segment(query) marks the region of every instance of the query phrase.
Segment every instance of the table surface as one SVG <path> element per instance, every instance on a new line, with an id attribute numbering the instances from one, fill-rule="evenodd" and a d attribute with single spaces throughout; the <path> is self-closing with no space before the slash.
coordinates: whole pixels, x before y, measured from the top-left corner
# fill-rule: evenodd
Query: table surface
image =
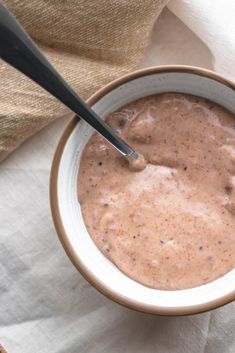
<path id="1" fill-rule="evenodd" d="M 107 353 L 129 352 L 190 353 L 203 352 L 210 353 L 235 351 L 235 340 L 232 332 L 235 326 L 235 307 L 233 303 L 209 313 L 184 317 L 162 317 L 144 314 L 129 310 L 105 298 L 86 282 L 71 264 L 57 238 L 51 217 L 48 190 L 50 169 L 53 156 L 58 140 L 68 121 L 68 117 L 62 117 L 27 142 L 0 165 L 0 180 L 1 210 L 0 214 L 1 236 L 1 245 L 0 254 L 1 258 L 0 309 L 0 341 L 10 353 L 52 353 L 98 352 Z M 166 9 L 161 15 L 155 26 L 151 45 L 141 67 L 168 64 L 181 64 L 201 66 L 212 69 L 212 56 L 206 46 L 179 20 Z"/>

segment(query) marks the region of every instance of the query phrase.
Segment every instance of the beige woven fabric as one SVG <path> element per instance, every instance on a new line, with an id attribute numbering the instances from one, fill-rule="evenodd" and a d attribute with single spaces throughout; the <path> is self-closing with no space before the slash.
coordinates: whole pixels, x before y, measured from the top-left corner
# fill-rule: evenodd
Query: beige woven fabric
<path id="1" fill-rule="evenodd" d="M 135 68 L 142 58 L 148 44 L 154 22 L 168 0 L 62 0 L 6 0 L 5 3 L 39 45 L 51 62 L 79 94 L 86 98 L 108 82 Z M 67 109 L 42 89 L 18 72 L 0 60 L 0 161 L 24 141 L 52 121 L 66 113 Z"/>

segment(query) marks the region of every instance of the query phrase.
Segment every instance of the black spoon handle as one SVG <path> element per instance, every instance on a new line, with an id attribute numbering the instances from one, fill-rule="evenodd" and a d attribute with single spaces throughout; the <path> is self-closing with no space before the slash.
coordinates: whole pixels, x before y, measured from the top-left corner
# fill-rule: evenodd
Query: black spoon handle
<path id="1" fill-rule="evenodd" d="M 134 153 L 133 149 L 129 146 L 119 137 L 115 133 L 75 92 L 58 73 L 48 61 L 33 41 L 13 15 L 0 3 L 0 57 L 8 63 L 26 75 L 54 96 L 89 124 L 106 139 L 118 150 L 125 156 L 129 156 Z"/>

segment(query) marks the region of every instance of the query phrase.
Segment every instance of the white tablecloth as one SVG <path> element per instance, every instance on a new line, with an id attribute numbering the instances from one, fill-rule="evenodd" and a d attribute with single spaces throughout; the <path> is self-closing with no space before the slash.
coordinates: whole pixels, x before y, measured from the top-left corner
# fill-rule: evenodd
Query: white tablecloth
<path id="1" fill-rule="evenodd" d="M 48 190 L 50 167 L 57 142 L 69 118 L 65 116 L 50 126 L 26 143 L 0 166 L 0 271 L 1 275 L 0 288 L 0 341 L 9 353 L 134 353 L 143 352 L 154 353 L 235 353 L 235 302 L 208 313 L 184 317 L 161 317 L 135 312 L 114 303 L 103 296 L 87 283 L 72 265 L 66 255 L 58 239 L 51 219 Z M 184 64 L 201 66 L 212 69 L 215 64 L 214 57 L 206 46 L 174 15 L 167 8 L 162 14 L 156 25 L 151 46 L 142 66 L 148 66 L 156 64 Z M 177 0 L 171 9 L 177 14 Z"/>

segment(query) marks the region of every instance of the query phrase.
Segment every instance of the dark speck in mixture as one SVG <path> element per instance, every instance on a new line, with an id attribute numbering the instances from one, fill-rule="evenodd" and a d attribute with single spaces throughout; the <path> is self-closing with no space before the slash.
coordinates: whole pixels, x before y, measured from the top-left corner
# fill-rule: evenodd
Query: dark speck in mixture
<path id="1" fill-rule="evenodd" d="M 222 241 L 220 240 L 219 239 L 218 244 L 222 244 Z"/>
<path id="2" fill-rule="evenodd" d="M 107 207 L 110 205 L 106 202 L 105 204 L 104 202 L 104 206 Z"/>
<path id="3" fill-rule="evenodd" d="M 199 249 L 200 251 L 203 250 L 203 246 L 199 246 Z"/>
<path id="4" fill-rule="evenodd" d="M 211 105 L 207 108 L 210 110 L 211 110 L 215 107 L 212 105 Z"/>
<path id="5" fill-rule="evenodd" d="M 102 162 L 101 161 L 97 163 L 99 164 L 97 165 L 102 166 Z"/>
<path id="6" fill-rule="evenodd" d="M 124 127 L 126 123 L 126 119 L 125 118 L 121 118 L 119 121 L 119 127 Z"/>
<path id="7" fill-rule="evenodd" d="M 162 240 L 160 240 L 160 243 L 162 244 L 166 243 Z"/>
<path id="8" fill-rule="evenodd" d="M 183 168 L 185 172 L 187 170 L 187 166 L 186 166 Z"/>
<path id="9" fill-rule="evenodd" d="M 226 193 L 229 194 L 232 192 L 232 187 L 230 185 L 226 185 L 225 188 Z"/>

